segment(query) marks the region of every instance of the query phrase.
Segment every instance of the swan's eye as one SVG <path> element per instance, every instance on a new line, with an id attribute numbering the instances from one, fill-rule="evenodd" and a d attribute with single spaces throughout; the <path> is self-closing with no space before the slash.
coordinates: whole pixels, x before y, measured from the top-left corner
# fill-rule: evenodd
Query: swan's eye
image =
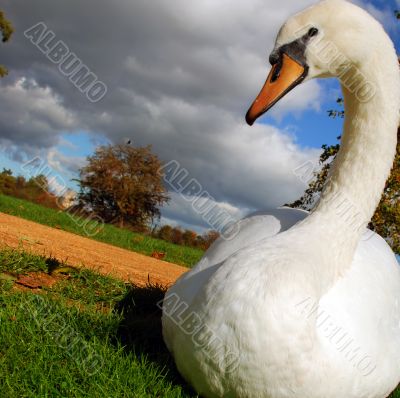
<path id="1" fill-rule="evenodd" d="M 319 32 L 319 30 L 317 28 L 313 27 L 309 29 L 308 34 L 309 37 L 313 37 L 317 35 Z"/>

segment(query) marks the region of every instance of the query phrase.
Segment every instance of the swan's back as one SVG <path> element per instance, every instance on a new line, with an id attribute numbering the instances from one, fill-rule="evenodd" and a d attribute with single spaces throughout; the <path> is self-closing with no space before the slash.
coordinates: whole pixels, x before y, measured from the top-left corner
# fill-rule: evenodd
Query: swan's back
<path id="1" fill-rule="evenodd" d="M 237 232 L 233 236 L 227 239 L 220 237 L 207 251 L 199 263 L 194 266 L 192 270 L 181 276 L 169 291 L 171 293 L 178 294 L 189 306 L 199 290 L 210 278 L 224 261 L 238 251 L 242 249 L 250 246 L 264 239 L 273 237 L 287 230 L 308 216 L 308 212 L 303 210 L 295 209 L 286 207 L 275 209 L 256 212 L 237 222 L 230 230 Z"/>
<path id="2" fill-rule="evenodd" d="M 208 250 L 200 263 L 195 269 L 201 270 L 208 266 L 212 266 L 221 262 L 239 250 L 254 244 L 264 239 L 272 237 L 289 229 L 300 221 L 304 220 L 308 216 L 308 212 L 303 210 L 286 207 L 281 208 L 256 212 L 237 222 L 231 229 L 233 233 L 231 237 L 223 238 L 219 238 Z"/>

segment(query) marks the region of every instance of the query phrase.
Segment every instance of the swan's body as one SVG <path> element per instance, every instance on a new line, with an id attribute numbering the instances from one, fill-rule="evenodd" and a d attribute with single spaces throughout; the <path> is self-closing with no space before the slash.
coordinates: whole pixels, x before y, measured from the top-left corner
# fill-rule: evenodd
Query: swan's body
<path id="1" fill-rule="evenodd" d="M 400 104 L 400 75 L 393 46 L 380 25 L 361 9 L 342 0 L 326 0 L 289 20 L 281 30 L 276 45 L 276 52 L 299 37 L 299 27 L 315 25 L 325 34 L 323 40 L 335 43 L 344 60 L 328 66 L 307 47 L 305 51 L 307 77 L 338 76 L 346 62 L 356 65 L 363 78 L 374 85 L 376 93 L 366 101 L 361 101 L 354 92 L 343 84 L 346 114 L 342 147 L 320 201 L 310 216 L 304 212 L 286 209 L 276 210 L 273 215 L 259 214 L 243 221 L 238 235 L 230 241 L 218 240 L 195 268 L 183 276 L 168 290 L 164 304 L 163 323 L 164 339 L 176 362 L 178 369 L 200 394 L 206 397 L 324 398 L 386 398 L 400 381 L 400 269 L 393 253 L 382 238 L 365 229 L 378 203 L 393 162 L 396 144 Z M 286 76 L 283 69 L 277 83 Z"/>

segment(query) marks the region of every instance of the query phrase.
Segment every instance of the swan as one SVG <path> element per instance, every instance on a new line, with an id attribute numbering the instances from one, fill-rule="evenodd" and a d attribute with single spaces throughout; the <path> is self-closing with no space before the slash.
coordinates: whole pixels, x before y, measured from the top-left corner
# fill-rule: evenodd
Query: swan
<path id="1" fill-rule="evenodd" d="M 291 17 L 280 30 L 270 60 L 272 68 L 265 85 L 247 113 L 246 120 L 250 125 L 297 85 L 313 78 L 340 78 L 345 104 L 346 114 L 341 148 L 319 201 L 312 213 L 284 208 L 252 215 L 238 223 L 234 233 L 216 241 L 194 268 L 179 278 L 166 294 L 163 303 L 162 323 L 164 340 L 175 361 L 178 370 L 200 395 L 206 397 L 329 398 L 385 398 L 394 390 L 400 381 L 400 271 L 394 253 L 383 239 L 366 228 L 378 204 L 395 155 L 400 104 L 400 73 L 393 44 L 380 24 L 364 10 L 346 0 L 324 0 Z"/>

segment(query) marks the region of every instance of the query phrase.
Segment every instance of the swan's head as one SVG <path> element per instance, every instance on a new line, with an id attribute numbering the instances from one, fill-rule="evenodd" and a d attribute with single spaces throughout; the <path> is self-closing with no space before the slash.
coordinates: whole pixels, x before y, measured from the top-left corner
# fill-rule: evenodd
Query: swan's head
<path id="1" fill-rule="evenodd" d="M 283 25 L 279 32 L 274 49 L 269 58 L 272 68 L 267 80 L 261 92 L 250 108 L 246 116 L 247 123 L 251 125 L 262 115 L 297 85 L 309 79 L 323 77 L 342 77 L 352 69 L 357 72 L 359 66 L 366 64 L 372 55 L 389 46 L 394 47 L 381 25 L 369 14 L 359 7 L 344 0 L 324 0 L 292 17 Z"/>

